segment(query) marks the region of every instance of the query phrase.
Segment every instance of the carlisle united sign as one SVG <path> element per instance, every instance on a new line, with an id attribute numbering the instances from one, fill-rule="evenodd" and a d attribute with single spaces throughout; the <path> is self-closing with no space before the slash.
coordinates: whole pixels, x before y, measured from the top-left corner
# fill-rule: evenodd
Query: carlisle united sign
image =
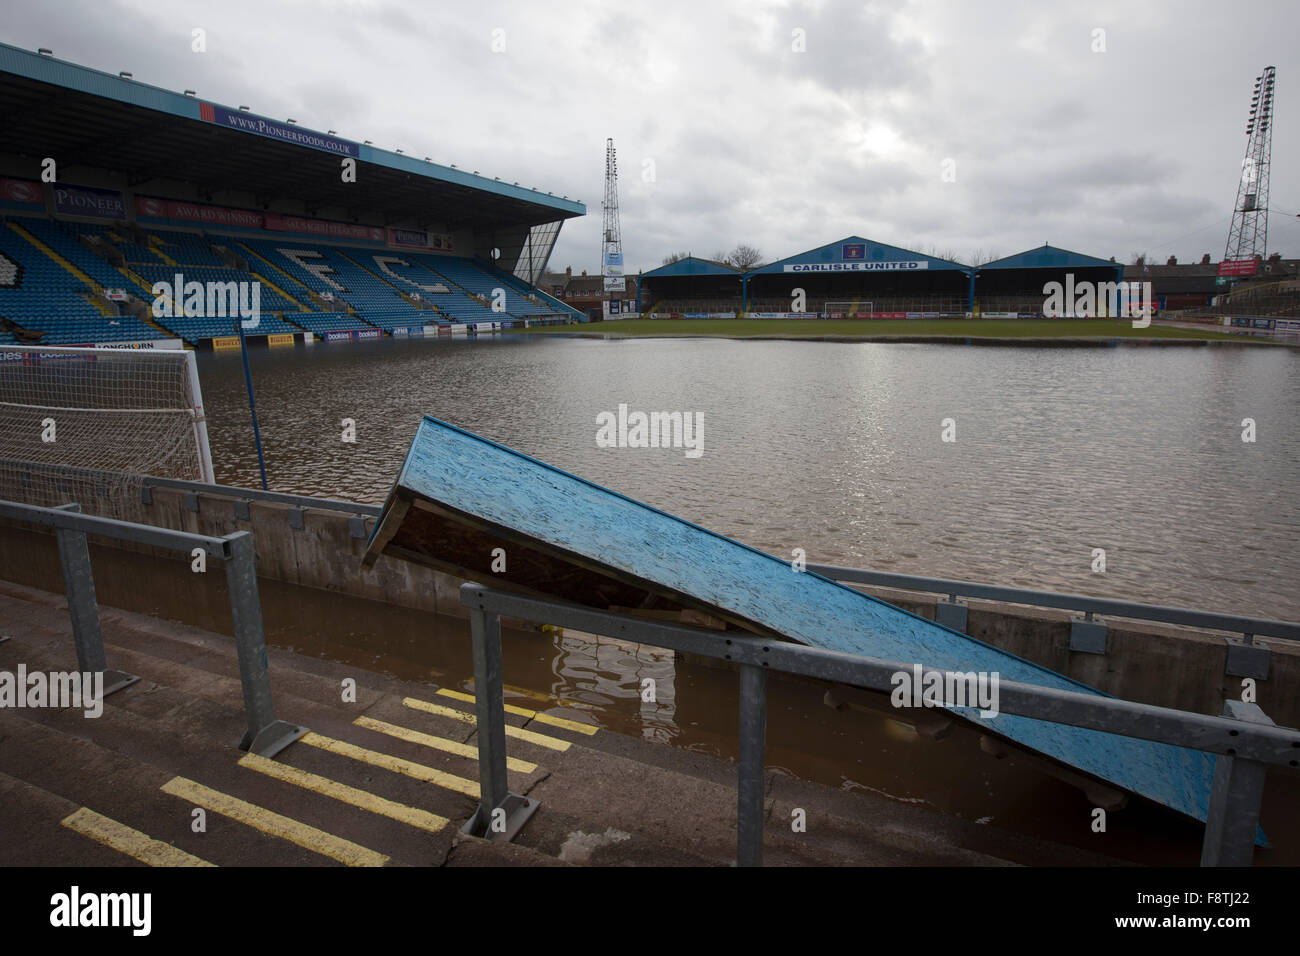
<path id="1" fill-rule="evenodd" d="M 845 262 L 813 263 L 804 263 L 788 264 L 783 267 L 783 272 L 836 272 L 895 271 L 908 271 L 928 268 L 928 261 L 847 261 Z"/>

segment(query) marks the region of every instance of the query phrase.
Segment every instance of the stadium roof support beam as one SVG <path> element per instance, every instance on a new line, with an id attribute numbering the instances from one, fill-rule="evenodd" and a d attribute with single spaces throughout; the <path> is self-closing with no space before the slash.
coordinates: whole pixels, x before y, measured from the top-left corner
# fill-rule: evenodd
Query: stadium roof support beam
<path id="1" fill-rule="evenodd" d="M 105 145 L 94 166 L 123 173 L 134 188 L 155 178 L 179 179 L 207 194 L 232 190 L 323 206 L 367 210 L 359 218 L 370 218 L 372 207 L 386 206 L 385 216 L 482 229 L 529 226 L 587 214 L 583 203 L 439 164 L 434 164 L 261 116 L 269 132 L 237 129 L 225 120 L 240 115 L 235 109 L 0 43 L 0 111 L 6 151 L 21 156 L 62 156 L 74 151 L 83 158 L 93 142 Z M 338 176 L 338 161 L 345 152 L 367 167 L 358 185 L 343 184 Z M 145 117 L 159 118 L 157 130 L 142 138 L 138 124 Z M 304 185 L 314 186 L 310 198 L 299 195 Z"/>
<path id="2" fill-rule="evenodd" d="M 115 131 L 78 144 L 74 153 L 64 156 L 61 161 L 61 165 L 87 165 L 88 155 L 110 143 L 117 143 L 124 139 L 132 139 L 158 132 L 166 127 L 166 121 L 154 118 L 123 131 Z"/>
<path id="3" fill-rule="evenodd" d="M 31 101 L 21 103 L 0 116 L 0 129 L 4 129 L 6 138 L 14 142 L 25 126 L 31 125 L 42 120 L 51 105 L 58 106 L 71 102 L 76 98 L 72 91 L 59 91 L 32 98 L 38 100 L 37 109 Z M 25 124 L 23 120 L 31 120 Z"/>
<path id="4" fill-rule="evenodd" d="M 210 153 L 213 147 L 210 142 L 206 142 L 200 146 L 182 153 L 171 154 L 156 164 L 131 175 L 128 179 L 128 184 L 131 189 L 159 178 L 162 174 L 169 171 L 173 172 L 183 164 L 187 165 L 191 159 L 204 156 Z M 194 184 L 208 192 L 216 191 L 201 183 Z"/>

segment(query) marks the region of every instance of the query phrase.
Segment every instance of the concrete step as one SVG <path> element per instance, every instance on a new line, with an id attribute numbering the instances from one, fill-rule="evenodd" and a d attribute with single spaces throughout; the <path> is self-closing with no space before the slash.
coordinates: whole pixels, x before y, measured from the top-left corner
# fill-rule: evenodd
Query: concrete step
<path id="1" fill-rule="evenodd" d="M 87 863 L 135 862 L 63 827 L 61 821 L 82 806 L 213 864 L 333 865 L 341 861 L 418 865 L 539 865 L 552 863 L 730 865 L 736 853 L 736 768 L 732 762 L 588 726 L 590 716 L 542 699 L 513 695 L 507 716 L 511 790 L 541 800 L 541 806 L 511 846 L 477 840 L 457 832 L 476 807 L 478 773 L 473 699 L 458 690 L 391 678 L 346 665 L 271 649 L 272 684 L 278 716 L 312 732 L 268 762 L 237 751 L 245 721 L 233 640 L 223 635 L 104 607 L 101 614 L 109 666 L 141 675 L 140 682 L 108 698 L 100 718 L 52 709 L 0 711 L 0 786 L 22 810 L 7 817 L 28 822 L 22 838 L 10 842 L 0 862 L 43 863 L 75 857 L 82 842 Z M 775 864 L 1003 865 L 1008 862 L 1085 864 L 1115 861 L 1023 837 L 878 796 L 828 788 L 773 772 L 768 775 L 765 861 Z M 62 597 L 0 583 L 0 619 L 13 639 L 0 645 L 0 670 L 67 670 L 76 661 Z M 186 781 L 295 821 L 358 849 L 334 852 L 311 849 L 207 809 L 207 833 L 193 833 L 190 814 L 196 803 L 219 801 Z M 807 822 L 803 833 L 790 828 L 796 809 Z M 344 680 L 355 681 L 355 696 L 343 695 Z"/>
<path id="2" fill-rule="evenodd" d="M 0 803 L 4 806 L 3 821 L 0 825 L 0 865 L 4 867 L 35 864 L 54 866 L 110 866 L 136 863 L 112 849 L 90 840 L 72 830 L 59 825 L 61 821 L 79 809 L 78 804 L 36 785 L 0 772 Z M 0 753 L 4 753 L 5 728 L 0 717 Z"/>

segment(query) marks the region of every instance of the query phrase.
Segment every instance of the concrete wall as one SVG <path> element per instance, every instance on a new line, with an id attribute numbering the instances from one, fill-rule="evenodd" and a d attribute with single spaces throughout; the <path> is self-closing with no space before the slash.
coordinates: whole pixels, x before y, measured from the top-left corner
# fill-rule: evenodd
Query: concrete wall
<path id="1" fill-rule="evenodd" d="M 1229 635 L 1172 625 L 1112 618 L 1107 619 L 1107 642 L 1105 655 L 1070 651 L 1070 614 L 1063 611 L 971 600 L 968 605 L 967 633 L 979 640 L 1126 700 L 1220 716 L 1225 698 L 1241 698 L 1242 679 L 1225 674 Z M 1257 703 L 1278 725 L 1300 727 L 1300 646 L 1286 641 L 1256 638 L 1256 643 L 1271 649 L 1268 678 L 1256 681 Z M 872 594 L 933 621 L 937 597 L 893 590 L 862 588 Z"/>
<path id="2" fill-rule="evenodd" d="M 312 507 L 302 509 L 302 528 L 292 527 L 290 505 L 249 500 L 247 521 L 236 518 L 237 495 L 218 488 L 192 496 L 198 510 L 187 508 L 185 491 L 151 488 L 152 503 L 143 505 L 143 520 L 155 525 L 217 535 L 248 529 L 255 537 L 259 576 L 292 585 L 335 592 L 388 604 L 457 617 L 467 616 L 457 594 L 461 579 L 391 558 L 380 558 L 372 570 L 363 570 L 359 564 L 375 520 L 372 513 L 364 519 L 365 536 L 354 537 L 348 513 Z M 1069 650 L 1070 615 L 1059 611 L 975 601 L 969 604 L 967 632 L 977 639 L 1047 667 L 1116 696 L 1135 701 L 1217 715 L 1226 697 L 1241 697 L 1241 678 L 1226 676 L 1227 635 L 1173 626 L 1113 619 L 1108 622 L 1107 654 L 1100 655 Z M 1300 646 L 1258 637 L 1257 643 L 1272 649 L 1268 678 L 1258 681 L 1258 704 L 1278 725 L 1300 727 Z M 866 588 L 862 590 L 933 620 L 936 598 L 909 592 Z M 0 557 L 12 568 L 23 537 L 0 532 Z M 96 576 L 113 574 L 113 569 L 101 568 L 96 556 Z M 158 587 L 156 582 L 141 581 L 140 588 Z M 375 510 L 358 506 L 358 513 Z"/>
<path id="3" fill-rule="evenodd" d="M 222 492 L 197 493 L 197 511 L 186 508 L 186 492 L 155 487 L 150 490 L 153 503 L 144 505 L 144 519 L 153 525 L 223 536 L 241 530 L 252 531 L 256 543 L 258 575 L 289 584 L 340 592 L 348 595 L 441 614 L 468 616 L 459 603 L 458 589 L 462 581 L 424 567 L 382 556 L 370 571 L 360 568 L 366 542 L 376 520 L 367 514 L 362 537 L 353 537 L 348 514 L 328 509 L 302 508 L 302 528 L 291 525 L 291 506 L 273 502 L 247 501 L 248 520 L 235 518 L 237 497 Z M 358 513 L 375 510 L 359 506 Z"/>

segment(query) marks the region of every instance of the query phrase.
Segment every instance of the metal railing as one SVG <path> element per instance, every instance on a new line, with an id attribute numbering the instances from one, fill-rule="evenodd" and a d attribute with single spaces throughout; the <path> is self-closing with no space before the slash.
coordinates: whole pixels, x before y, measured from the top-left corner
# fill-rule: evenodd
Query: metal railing
<path id="1" fill-rule="evenodd" d="M 383 509 L 379 506 L 363 504 L 334 499 L 257 489 L 204 483 L 185 480 L 144 476 L 142 482 L 144 490 L 143 503 L 148 504 L 153 503 L 147 489 L 160 488 L 183 491 L 196 495 L 200 493 L 213 494 L 237 500 L 260 501 L 284 504 L 303 509 L 309 508 L 341 512 L 360 517 L 378 517 Z"/>
<path id="2" fill-rule="evenodd" d="M 1007 587 L 977 582 L 879 571 L 810 562 L 806 569 L 841 582 L 948 596 L 950 601 L 963 597 L 1080 612 L 1090 621 L 1095 614 L 1210 629 L 1242 634 L 1247 645 L 1256 635 L 1300 642 L 1300 623 L 1106 598 L 1029 589 Z M 142 480 L 143 504 L 151 503 L 151 487 L 187 492 L 196 511 L 198 494 L 217 495 L 239 501 L 260 501 L 283 504 L 299 510 L 314 509 L 343 513 L 356 520 L 376 519 L 383 512 L 380 506 L 333 499 L 184 480 L 145 476 Z M 365 537 L 365 528 L 357 528 L 356 536 Z"/>
<path id="3" fill-rule="evenodd" d="M 950 604 L 964 597 L 1084 613 L 1084 622 L 1093 622 L 1095 614 L 1209 629 L 1242 634 L 1245 646 L 1253 645 L 1255 635 L 1300 642 L 1300 623 L 1106 598 L 992 585 L 984 583 L 813 563 L 806 566 L 811 571 L 841 582 L 948 596 Z M 149 503 L 149 488 L 156 487 L 188 492 L 196 509 L 198 493 L 215 494 L 240 500 L 280 503 L 300 510 L 312 508 L 349 514 L 356 537 L 366 537 L 365 520 L 378 518 L 383 510 L 378 506 L 339 500 L 165 478 L 143 478 L 145 503 Z"/>
<path id="4" fill-rule="evenodd" d="M 947 594 L 954 603 L 958 596 L 1042 607 L 1085 612 L 1089 617 L 1098 614 L 1242 633 L 1249 644 L 1255 634 L 1300 642 L 1300 623 L 1140 603 L 1122 600 L 998 586 L 966 581 L 876 571 L 810 563 L 807 570 L 843 583 L 853 583 L 928 593 Z"/>
<path id="5" fill-rule="evenodd" d="M 913 664 L 880 660 L 733 632 L 720 632 L 601 611 L 561 601 L 531 597 L 468 583 L 461 587 L 461 603 L 470 610 L 480 771 L 480 804 L 463 830 L 489 839 L 510 840 L 539 804 L 509 791 L 507 783 L 504 700 L 500 629 L 502 616 L 563 627 L 736 663 L 740 672 L 737 864 L 744 866 L 762 865 L 767 673 L 776 671 L 890 693 L 894 687 L 893 674 L 911 671 Z M 1000 712 L 1217 754 L 1201 859 L 1202 866 L 1251 865 L 1264 783 L 1269 768 L 1300 768 L 1300 731 L 1275 727 L 1256 705 L 1227 701 L 1222 718 L 1016 682 L 999 682 Z"/>
<path id="6" fill-rule="evenodd" d="M 0 517 L 54 529 L 61 560 L 79 671 L 104 674 L 104 696 L 135 683 L 139 677 L 107 668 L 87 535 L 94 535 L 193 555 L 196 548 L 224 563 L 247 725 L 239 748 L 270 758 L 307 732 L 306 728 L 275 719 L 269 676 L 269 668 L 255 567 L 254 541 L 251 532 L 241 531 L 219 537 L 82 514 L 75 503 L 52 509 L 0 500 Z"/>

